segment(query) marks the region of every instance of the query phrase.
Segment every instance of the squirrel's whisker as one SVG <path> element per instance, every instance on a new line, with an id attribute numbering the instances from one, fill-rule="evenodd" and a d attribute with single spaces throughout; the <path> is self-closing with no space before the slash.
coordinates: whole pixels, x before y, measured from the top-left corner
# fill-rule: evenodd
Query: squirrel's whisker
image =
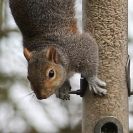
<path id="1" fill-rule="evenodd" d="M 34 95 L 34 91 L 31 92 L 25 95 L 23 98 L 27 97 L 28 96 L 32 95 L 33 96 Z M 33 94 L 33 95 L 32 95 Z"/>

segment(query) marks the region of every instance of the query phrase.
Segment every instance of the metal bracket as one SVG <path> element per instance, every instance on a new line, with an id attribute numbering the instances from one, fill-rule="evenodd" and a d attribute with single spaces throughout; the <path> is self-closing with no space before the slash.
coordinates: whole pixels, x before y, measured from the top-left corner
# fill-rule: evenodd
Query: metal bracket
<path id="1" fill-rule="evenodd" d="M 131 89 L 131 85 L 130 72 L 130 58 L 128 54 L 128 57 L 126 67 L 126 78 L 127 82 L 128 94 L 129 98 L 132 94 L 133 96 L 133 91 Z"/>
<path id="2" fill-rule="evenodd" d="M 80 95 L 80 97 L 83 97 L 85 93 L 88 86 L 88 83 L 86 79 L 81 76 L 80 83 L 80 90 L 72 91 L 69 92 L 69 94 L 73 94 Z"/>

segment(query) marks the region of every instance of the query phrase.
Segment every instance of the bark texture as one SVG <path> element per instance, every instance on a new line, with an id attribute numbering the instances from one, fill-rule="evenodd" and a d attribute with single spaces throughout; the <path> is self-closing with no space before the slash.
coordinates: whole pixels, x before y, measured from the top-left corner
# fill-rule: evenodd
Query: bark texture
<path id="1" fill-rule="evenodd" d="M 102 118 L 108 116 L 113 116 L 117 118 L 121 123 L 123 127 L 123 133 L 129 133 L 128 128 L 128 95 L 126 79 L 126 74 L 125 70 L 127 59 L 127 4 L 128 0 L 83 0 L 83 27 L 84 31 L 88 31 L 93 35 L 97 42 L 99 46 L 100 61 L 99 66 L 99 77 L 107 83 L 107 85 L 108 95 L 103 97 L 96 96 L 92 95 L 89 91 L 87 91 L 83 99 L 83 112 L 82 133 L 94 133 L 94 128 L 97 122 Z"/>

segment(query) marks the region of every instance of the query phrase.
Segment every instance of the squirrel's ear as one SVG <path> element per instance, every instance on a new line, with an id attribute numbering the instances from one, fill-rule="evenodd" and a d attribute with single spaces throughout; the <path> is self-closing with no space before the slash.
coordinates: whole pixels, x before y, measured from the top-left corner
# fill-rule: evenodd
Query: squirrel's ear
<path id="1" fill-rule="evenodd" d="M 32 53 L 26 48 L 25 47 L 23 53 L 24 51 L 24 55 L 28 62 L 32 57 Z"/>
<path id="2" fill-rule="evenodd" d="M 55 63 L 59 63 L 59 55 L 57 51 L 54 47 L 50 47 L 47 49 L 46 56 L 47 57 L 49 61 L 51 61 Z"/>

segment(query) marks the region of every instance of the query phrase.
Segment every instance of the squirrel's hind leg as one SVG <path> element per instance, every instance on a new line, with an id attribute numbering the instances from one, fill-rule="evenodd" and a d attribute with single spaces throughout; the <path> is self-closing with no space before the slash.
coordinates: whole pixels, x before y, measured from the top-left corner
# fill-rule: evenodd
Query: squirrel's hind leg
<path id="1" fill-rule="evenodd" d="M 61 86 L 62 87 L 58 89 L 55 94 L 57 98 L 59 98 L 63 100 L 70 100 L 70 94 L 69 93 L 71 89 L 69 82 L 70 81 L 65 81 L 65 83 Z"/>
<path id="2" fill-rule="evenodd" d="M 89 89 L 95 93 L 95 94 L 102 95 L 106 95 L 107 94 L 107 90 L 103 88 L 106 86 L 106 83 L 98 78 L 99 77 L 94 76 L 96 77 L 92 77 L 88 79 L 89 87 Z"/>

